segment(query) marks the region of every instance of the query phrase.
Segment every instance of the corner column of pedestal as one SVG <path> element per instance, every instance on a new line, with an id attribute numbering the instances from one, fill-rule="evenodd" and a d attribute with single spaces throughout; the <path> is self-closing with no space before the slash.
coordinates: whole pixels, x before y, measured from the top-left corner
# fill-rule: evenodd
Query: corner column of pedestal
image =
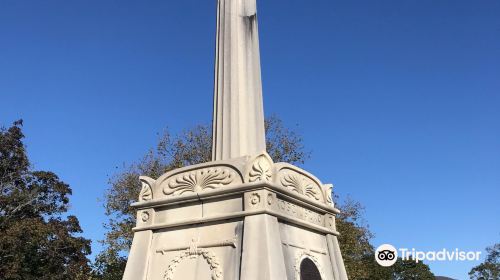
<path id="1" fill-rule="evenodd" d="M 276 217 L 266 214 L 261 214 L 244 217 L 244 226 L 241 275 L 240 280 L 287 280 L 283 253 L 282 249 L 278 219 Z"/>
<path id="2" fill-rule="evenodd" d="M 330 234 L 329 233 L 326 237 L 328 249 L 334 274 L 334 279 L 343 280 L 348 280 L 347 275 L 344 264 L 339 245 L 337 236 Z"/>
<path id="3" fill-rule="evenodd" d="M 240 280 L 287 280 L 285 264 L 285 260 L 283 252 L 279 224 L 277 217 L 263 213 L 253 215 L 249 215 L 244 218 L 243 239 Z M 275 193 L 264 189 L 256 191 L 251 191 L 244 194 L 244 205 L 245 211 L 256 212 L 262 212 L 267 209 L 270 210 L 276 206 L 272 203 L 277 201 L 277 197 Z"/>
<path id="4" fill-rule="evenodd" d="M 134 233 L 133 240 L 126 266 L 124 274 L 122 280 L 144 280 L 148 279 L 147 274 L 149 258 L 149 253 L 153 234 L 151 230 L 147 230 Z"/>

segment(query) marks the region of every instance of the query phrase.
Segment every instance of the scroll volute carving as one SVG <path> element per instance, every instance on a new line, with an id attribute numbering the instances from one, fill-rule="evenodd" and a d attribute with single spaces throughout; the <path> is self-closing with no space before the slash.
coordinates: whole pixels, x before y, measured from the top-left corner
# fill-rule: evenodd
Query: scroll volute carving
<path id="1" fill-rule="evenodd" d="M 149 201 L 153 199 L 153 188 L 155 181 L 155 180 L 149 177 L 145 176 L 140 176 L 139 178 L 141 182 L 142 187 L 139 196 L 139 201 L 141 202 L 145 201 Z"/>
<path id="2" fill-rule="evenodd" d="M 325 195 L 325 200 L 326 204 L 333 206 L 334 206 L 333 199 L 333 185 L 331 184 L 324 184 L 323 187 L 324 187 Z"/>

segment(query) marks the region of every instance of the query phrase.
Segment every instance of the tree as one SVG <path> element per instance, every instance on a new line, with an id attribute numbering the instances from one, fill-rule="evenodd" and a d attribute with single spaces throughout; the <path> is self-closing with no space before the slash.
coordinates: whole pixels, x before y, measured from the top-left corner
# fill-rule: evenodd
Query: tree
<path id="1" fill-rule="evenodd" d="M 0 134 L 0 275 L 5 279 L 85 279 L 89 271 L 88 260 L 86 255 L 90 254 L 90 240 L 77 236 L 82 232 L 77 218 L 73 216 L 65 216 L 68 209 L 71 188 L 53 173 L 48 171 L 36 171 L 31 167 L 23 142 L 22 121 L 16 121 L 9 129 L 1 128 Z"/>
<path id="2" fill-rule="evenodd" d="M 469 273 L 470 279 L 475 280 L 495 280 L 500 279 L 500 243 L 497 243 L 492 246 L 486 248 L 487 256 L 484 262 L 473 268 L 471 270 Z"/>
<path id="3" fill-rule="evenodd" d="M 336 227 L 340 234 L 339 239 L 339 243 L 347 273 L 349 279 L 370 279 L 373 269 L 367 269 L 367 264 L 370 264 L 371 268 L 379 265 L 374 262 L 374 251 L 373 246 L 369 242 L 373 235 L 366 224 L 363 218 L 364 208 L 360 203 L 355 201 L 348 197 L 342 202 L 336 203 L 336 207 L 341 211 L 336 220 Z M 338 201 L 338 197 L 336 197 L 335 201 Z"/>
<path id="4" fill-rule="evenodd" d="M 121 256 L 115 251 L 111 250 L 107 250 L 100 253 L 96 258 L 93 264 L 92 275 L 91 279 L 108 280 L 117 280 L 122 279 L 123 273 L 125 269 L 127 259 L 123 256 Z"/>
<path id="5" fill-rule="evenodd" d="M 393 278 L 391 279 L 398 280 L 435 280 L 434 274 L 432 273 L 427 265 L 421 262 L 417 262 L 413 260 L 402 260 L 400 257 L 395 264 L 391 267 L 392 271 Z"/>

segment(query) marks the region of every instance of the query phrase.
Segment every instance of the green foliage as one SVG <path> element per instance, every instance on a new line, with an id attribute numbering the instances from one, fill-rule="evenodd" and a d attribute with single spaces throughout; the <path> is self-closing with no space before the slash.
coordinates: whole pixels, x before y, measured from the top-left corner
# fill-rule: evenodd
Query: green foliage
<path id="1" fill-rule="evenodd" d="M 490 247 L 486 248 L 487 256 L 484 262 L 473 268 L 471 270 L 469 273 L 470 279 L 475 280 L 496 280 L 500 279 L 500 242 Z"/>
<path id="2" fill-rule="evenodd" d="M 373 235 L 366 224 L 363 218 L 364 208 L 360 203 L 348 198 L 341 203 L 336 203 L 336 207 L 342 212 L 337 216 L 336 227 L 340 234 L 339 238 L 339 242 L 344 262 L 348 275 L 349 279 L 370 279 L 371 271 L 366 268 L 367 264 L 373 260 L 374 248 L 369 242 Z"/>
<path id="3" fill-rule="evenodd" d="M 310 153 L 305 150 L 302 137 L 293 130 L 286 127 L 281 119 L 274 115 L 265 120 L 266 144 L 266 150 L 274 162 L 285 162 L 297 165 L 302 164 L 310 157 Z"/>
<path id="4" fill-rule="evenodd" d="M 390 268 L 392 271 L 392 275 L 394 280 L 434 280 L 435 278 L 434 274 L 432 273 L 427 265 L 421 262 L 416 262 L 413 260 L 406 260 L 398 259 L 396 263 Z"/>
<path id="5" fill-rule="evenodd" d="M 77 217 L 72 216 L 62 217 L 68 210 L 70 187 L 59 179 L 56 174 L 46 171 L 34 171 L 30 165 L 23 142 L 22 121 L 17 121 L 8 129 L 1 128 L 0 134 L 0 275 L 5 279 L 85 279 L 89 271 L 88 260 L 85 255 L 90 254 L 90 240 L 76 236 L 82 232 Z"/>
<path id="6" fill-rule="evenodd" d="M 93 264 L 92 275 L 91 279 L 100 280 L 107 280 L 122 279 L 123 273 L 125 269 L 126 263 L 126 258 L 117 254 L 117 252 L 112 251 L 108 250 L 103 252 L 97 256 L 95 261 Z"/>

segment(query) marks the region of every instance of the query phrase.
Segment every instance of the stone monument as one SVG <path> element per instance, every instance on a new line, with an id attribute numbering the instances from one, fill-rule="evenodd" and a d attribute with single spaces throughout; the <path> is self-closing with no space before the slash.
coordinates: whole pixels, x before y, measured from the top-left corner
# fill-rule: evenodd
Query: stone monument
<path id="1" fill-rule="evenodd" d="M 137 211 L 137 226 L 133 229 L 134 236 L 123 280 L 237 280 L 279 280 L 283 279 L 324 280 L 343 280 L 347 278 L 337 238 L 338 234 L 335 227 L 335 215 L 339 213 L 332 203 L 332 185 L 323 183 L 313 175 L 295 166 L 285 163 L 274 163 L 266 152 L 258 35 L 256 11 L 256 0 L 218 0 L 213 126 L 213 153 L 211 162 L 190 166 L 167 172 L 156 180 L 148 177 L 140 177 L 142 187 L 138 201 L 132 205 Z"/>

